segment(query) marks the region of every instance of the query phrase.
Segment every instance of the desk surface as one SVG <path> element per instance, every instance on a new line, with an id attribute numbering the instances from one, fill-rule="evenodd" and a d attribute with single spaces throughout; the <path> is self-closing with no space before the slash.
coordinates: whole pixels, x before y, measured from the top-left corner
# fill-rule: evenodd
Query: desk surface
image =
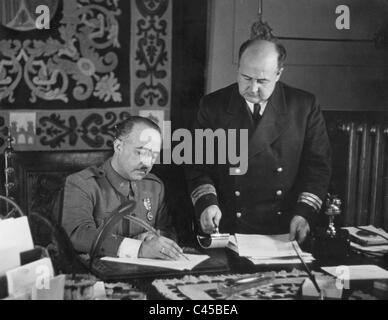
<path id="1" fill-rule="evenodd" d="M 304 271 L 302 265 L 287 265 L 255 266 L 246 259 L 240 257 L 233 252 L 227 249 L 213 249 L 204 251 L 212 258 L 205 261 L 190 271 L 178 271 L 144 266 L 123 264 L 106 261 L 96 261 L 94 273 L 100 279 L 106 282 L 114 282 L 118 281 L 130 283 L 140 290 L 146 293 L 148 299 L 163 299 L 164 297 L 152 286 L 152 282 L 156 279 L 168 279 L 175 278 L 180 279 L 187 275 L 199 276 L 202 275 L 239 274 L 250 274 L 259 272 L 276 271 L 286 271 L 290 272 L 294 269 Z M 315 271 L 319 271 L 320 266 L 350 265 L 369 264 L 376 264 L 388 270 L 388 258 L 367 258 L 362 255 L 351 253 L 346 257 L 323 261 L 317 261 L 310 266 Z M 349 297 L 352 292 L 359 290 L 362 292 L 373 294 L 373 281 L 350 282 L 350 289 L 344 293 L 344 298 Z"/>

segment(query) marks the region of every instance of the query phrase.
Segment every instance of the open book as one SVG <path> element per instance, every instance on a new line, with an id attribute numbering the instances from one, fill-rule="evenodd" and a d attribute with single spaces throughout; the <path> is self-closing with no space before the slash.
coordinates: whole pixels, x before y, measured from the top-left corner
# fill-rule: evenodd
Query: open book
<path id="1" fill-rule="evenodd" d="M 230 238 L 228 247 L 243 257 L 245 257 L 255 264 L 297 264 L 301 262 L 292 244 L 289 240 L 289 234 L 275 235 L 255 235 L 235 234 L 235 236 Z M 305 262 L 308 263 L 312 262 L 314 259 L 310 253 L 302 252 L 302 256 Z M 299 249 L 301 253 L 300 247 Z"/>

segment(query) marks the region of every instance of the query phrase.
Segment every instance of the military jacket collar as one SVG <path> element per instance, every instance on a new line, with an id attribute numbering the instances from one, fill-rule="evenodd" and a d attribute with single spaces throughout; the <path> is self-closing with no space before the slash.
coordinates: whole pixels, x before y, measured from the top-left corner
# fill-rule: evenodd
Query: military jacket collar
<path id="1" fill-rule="evenodd" d="M 107 179 L 115 190 L 127 198 L 129 197 L 133 197 L 133 192 L 130 181 L 125 179 L 116 172 L 113 168 L 111 164 L 111 162 L 112 158 L 110 158 L 101 166 L 104 171 Z"/>

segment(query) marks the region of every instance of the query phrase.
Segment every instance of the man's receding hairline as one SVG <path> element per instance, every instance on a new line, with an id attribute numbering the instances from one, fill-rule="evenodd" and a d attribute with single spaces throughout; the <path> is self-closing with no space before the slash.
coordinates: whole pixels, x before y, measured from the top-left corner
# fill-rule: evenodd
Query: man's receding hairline
<path id="1" fill-rule="evenodd" d="M 265 47 L 268 44 L 268 48 L 271 48 L 273 53 L 275 53 L 279 59 L 279 55 L 280 55 L 276 47 L 276 44 L 272 42 L 264 40 L 257 40 L 251 44 L 246 48 L 245 49 L 241 55 L 240 61 L 241 63 L 242 58 L 248 53 L 254 56 L 258 55 L 259 54 L 263 51 L 263 49 L 267 50 L 267 48 Z M 265 46 L 261 45 L 260 44 L 263 43 L 267 43 Z"/>
<path id="2" fill-rule="evenodd" d="M 287 56 L 287 52 L 285 48 L 282 44 L 278 42 L 276 38 L 272 40 L 260 39 L 251 39 L 246 41 L 240 46 L 238 58 L 238 67 L 240 67 L 242 58 L 245 57 L 246 53 L 251 51 L 253 55 L 258 51 L 260 51 L 259 46 L 265 46 L 269 45 L 269 49 L 272 45 L 272 49 L 277 53 L 278 67 L 279 70 L 283 68 Z M 269 50 L 264 47 L 263 50 Z"/>
<path id="3" fill-rule="evenodd" d="M 139 133 L 139 137 L 141 136 L 143 131 L 146 130 L 152 130 L 158 133 L 160 137 L 162 137 L 162 133 L 158 130 L 152 126 L 148 123 L 142 122 L 134 123 L 134 124 L 132 128 L 123 138 L 126 139 L 132 135 L 137 130 L 136 126 L 142 126 L 146 128 L 142 130 L 141 129 Z M 132 136 L 131 139 L 133 139 Z"/>

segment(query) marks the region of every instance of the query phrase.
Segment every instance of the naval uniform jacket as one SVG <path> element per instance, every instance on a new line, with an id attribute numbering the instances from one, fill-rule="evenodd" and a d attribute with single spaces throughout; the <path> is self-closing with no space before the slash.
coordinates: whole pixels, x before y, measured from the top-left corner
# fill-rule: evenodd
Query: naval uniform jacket
<path id="1" fill-rule="evenodd" d="M 331 173 L 331 151 L 324 119 L 314 95 L 278 82 L 259 123 L 255 128 L 251 113 L 244 98 L 239 94 L 237 83 L 205 96 L 201 101 L 200 109 L 193 129 L 247 129 L 249 138 L 248 147 L 248 171 L 244 174 L 239 174 L 238 166 L 227 160 L 225 164 L 201 165 L 197 164 L 185 167 L 189 191 L 193 202 L 198 223 L 201 212 L 210 205 L 219 205 L 223 215 L 220 224 L 220 231 L 234 233 L 260 233 L 265 234 L 288 233 L 290 221 L 294 215 L 302 215 L 311 224 L 326 195 Z M 238 135 L 232 142 L 232 146 L 237 139 L 237 151 L 240 147 Z M 236 170 L 232 176 L 229 170 Z M 220 149 L 214 153 L 219 156 Z"/>
<path id="2" fill-rule="evenodd" d="M 149 174 L 140 181 L 129 181 L 122 178 L 112 167 L 109 159 L 100 167 L 93 166 L 67 177 L 65 187 L 64 196 L 62 225 L 69 236 L 75 249 L 81 253 L 89 253 L 93 242 L 99 229 L 103 224 L 121 204 L 129 199 L 137 201 L 134 213 L 138 217 L 161 231 L 161 235 L 177 240 L 171 222 L 171 218 L 168 212 L 164 197 L 164 186 L 162 181 L 153 174 Z M 99 255 L 116 256 L 120 245 L 124 237 L 137 238 L 147 231 L 141 227 L 126 220 L 122 220 L 117 226 L 113 233 L 107 236 L 101 247 Z"/>

